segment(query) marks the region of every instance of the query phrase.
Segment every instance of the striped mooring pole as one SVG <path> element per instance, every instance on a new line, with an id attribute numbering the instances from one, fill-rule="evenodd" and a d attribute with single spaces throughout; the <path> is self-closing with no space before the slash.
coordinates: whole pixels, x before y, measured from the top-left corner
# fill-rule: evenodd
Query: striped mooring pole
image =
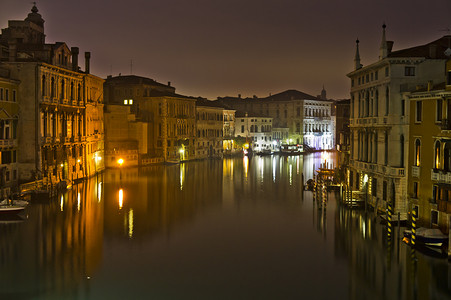
<path id="1" fill-rule="evenodd" d="M 313 182 L 313 202 L 315 202 L 317 194 L 316 196 L 316 193 L 317 188 L 316 179 L 314 175 Z"/>
<path id="2" fill-rule="evenodd" d="M 416 210 L 415 207 L 412 212 L 412 226 L 411 241 L 411 245 L 414 246 L 415 246 L 416 242 L 416 223 L 417 219 Z"/>
<path id="3" fill-rule="evenodd" d="M 387 203 L 388 207 L 387 224 L 388 226 L 387 231 L 388 239 L 391 240 L 392 232 L 392 206 L 390 202 Z"/>

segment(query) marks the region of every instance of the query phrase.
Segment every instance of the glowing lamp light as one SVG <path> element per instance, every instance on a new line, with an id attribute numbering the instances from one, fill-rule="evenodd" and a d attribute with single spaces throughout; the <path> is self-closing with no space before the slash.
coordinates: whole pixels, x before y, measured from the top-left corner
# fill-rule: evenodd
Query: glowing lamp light
<path id="1" fill-rule="evenodd" d="M 62 164 L 60 164 L 60 167 L 63 168 L 65 166 Z"/>
<path id="2" fill-rule="evenodd" d="M 120 158 L 117 160 L 117 164 L 118 162 L 119 166 L 122 166 L 123 162 L 124 164 L 124 159 Z"/>
<path id="3" fill-rule="evenodd" d="M 182 154 L 183 154 L 185 150 L 182 148 L 178 151 Z"/>
<path id="4" fill-rule="evenodd" d="M 365 174 L 363 179 L 364 183 L 367 183 L 368 181 L 368 176 L 369 175 Z"/>
<path id="5" fill-rule="evenodd" d="M 273 145 L 277 145 L 277 142 L 275 141 L 273 141 Z"/>

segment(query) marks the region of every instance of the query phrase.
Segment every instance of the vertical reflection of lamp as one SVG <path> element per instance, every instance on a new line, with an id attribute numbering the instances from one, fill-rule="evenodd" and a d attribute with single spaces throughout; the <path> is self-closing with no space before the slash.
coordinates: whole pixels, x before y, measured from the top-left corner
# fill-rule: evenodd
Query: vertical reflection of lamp
<path id="1" fill-rule="evenodd" d="M 122 209 L 123 205 L 123 189 L 121 189 L 123 188 L 119 189 L 118 195 L 118 199 L 119 209 Z"/>

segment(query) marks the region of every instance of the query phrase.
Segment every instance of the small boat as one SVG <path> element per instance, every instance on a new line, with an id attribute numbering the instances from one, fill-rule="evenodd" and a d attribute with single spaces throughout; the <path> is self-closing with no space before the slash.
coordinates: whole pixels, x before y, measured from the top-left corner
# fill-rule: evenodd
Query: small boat
<path id="1" fill-rule="evenodd" d="M 300 155 L 303 151 L 303 146 L 301 145 L 292 145 L 282 144 L 280 148 L 280 153 L 283 155 Z"/>
<path id="2" fill-rule="evenodd" d="M 19 200 L 9 200 L 7 199 L 0 202 L 0 215 L 12 215 L 17 214 L 23 211 L 27 207 L 28 203 L 27 201 Z"/>
<path id="3" fill-rule="evenodd" d="M 427 228 L 421 227 L 416 229 L 416 242 L 419 243 L 429 246 L 434 247 L 441 247 L 448 242 L 448 236 L 444 234 L 438 229 L 432 228 Z M 404 236 L 410 239 L 411 239 L 412 231 L 410 230 L 405 230 L 404 232 Z"/>
<path id="4" fill-rule="evenodd" d="M 257 152 L 257 155 L 262 156 L 268 155 L 272 155 L 273 153 L 271 149 L 262 149 L 261 151 Z"/>

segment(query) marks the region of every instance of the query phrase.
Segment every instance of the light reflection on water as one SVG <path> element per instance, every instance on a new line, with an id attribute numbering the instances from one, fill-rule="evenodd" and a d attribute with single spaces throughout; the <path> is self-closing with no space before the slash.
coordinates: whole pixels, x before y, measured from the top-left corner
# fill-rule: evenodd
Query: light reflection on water
<path id="1" fill-rule="evenodd" d="M 26 209 L 27 219 L 0 220 L 0 299 L 149 299 L 286 299 L 297 298 L 328 299 L 332 298 L 375 299 L 435 299 L 451 297 L 449 269 L 447 260 L 433 259 L 418 253 L 411 253 L 410 248 L 398 241 L 403 229 L 394 229 L 395 239 L 388 244 L 385 229 L 372 215 L 338 206 L 332 193 L 328 202 L 318 205 L 312 201 L 312 192 L 303 191 L 303 183 L 310 179 L 321 164 L 332 164 L 335 156 L 317 153 L 307 156 L 273 156 L 192 162 L 169 166 L 152 166 L 141 169 L 122 169 L 122 175 L 115 170 L 111 170 L 61 195 L 57 199 L 34 203 Z"/>

